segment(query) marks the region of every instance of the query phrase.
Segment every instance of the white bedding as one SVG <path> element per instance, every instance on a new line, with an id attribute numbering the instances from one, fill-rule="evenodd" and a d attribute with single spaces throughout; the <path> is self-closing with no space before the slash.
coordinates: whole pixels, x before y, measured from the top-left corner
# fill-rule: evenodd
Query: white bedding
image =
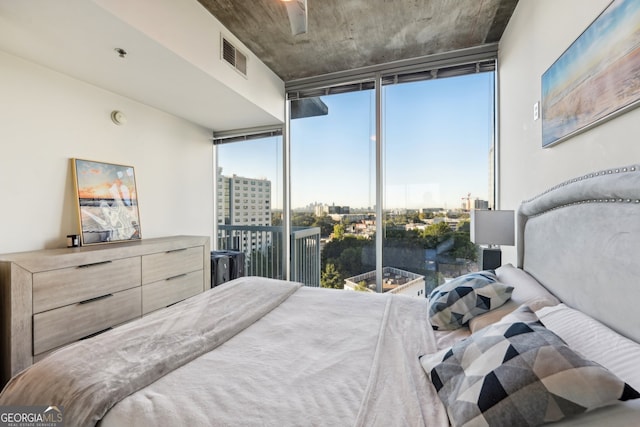
<path id="1" fill-rule="evenodd" d="M 216 348 L 159 378 L 155 378 L 115 404 L 102 419 L 100 426 L 149 425 L 187 425 L 191 426 L 264 425 L 442 426 L 448 423 L 446 414 L 418 361 L 418 356 L 435 351 L 436 343 L 426 317 L 426 300 L 399 296 L 356 293 L 301 287 L 263 317 Z M 95 344 L 107 341 L 118 342 L 117 335 L 125 330 L 127 344 L 139 341 L 131 335 L 137 330 L 142 342 L 154 342 L 166 338 L 162 330 L 173 327 L 171 319 L 184 308 L 203 298 L 215 301 L 208 312 L 200 310 L 192 321 L 199 324 L 233 323 L 229 316 L 243 315 L 235 310 L 240 298 L 250 295 L 254 301 L 265 286 L 279 286 L 281 282 L 255 278 L 242 278 L 169 308 L 151 319 L 163 317 L 163 323 L 154 323 L 156 329 L 144 335 L 144 328 L 124 326 L 49 356 L 29 370 L 3 392 L 0 403 L 18 400 L 22 403 L 61 404 L 49 401 L 57 393 L 45 386 L 35 396 L 33 385 L 38 384 L 44 369 L 62 369 L 62 359 L 82 349 L 101 347 Z M 86 387 L 94 393 L 99 391 L 100 383 L 112 376 L 113 357 L 119 359 L 150 360 L 144 369 L 151 372 L 164 365 L 154 353 L 138 355 L 131 353 L 111 355 L 115 351 L 105 347 L 100 354 L 94 352 L 83 372 L 104 371 L 74 379 L 72 366 L 65 371 L 57 371 L 52 387 L 57 388 L 61 379 L 71 382 L 68 388 L 73 394 Z M 74 410 L 70 400 L 66 401 L 65 414 L 70 417 Z M 75 419 L 65 418 L 66 425 L 78 425 Z M 172 329 L 171 337 L 182 333 Z"/>
<path id="2" fill-rule="evenodd" d="M 215 350 L 200 357 L 118 403 L 101 422 L 103 427 L 133 425 L 154 420 L 169 425 L 321 425 L 440 426 L 448 424 L 446 416 L 434 402 L 435 396 L 417 362 L 419 354 L 434 346 L 433 335 L 429 333 L 422 300 L 305 288 L 301 288 L 278 308 L 244 331 Z"/>
<path id="3" fill-rule="evenodd" d="M 104 427 L 138 425 L 241 426 L 288 425 L 341 426 L 422 426 L 437 427 L 450 425 L 443 406 L 417 358 L 447 347 L 471 334 L 467 327 L 453 331 L 432 331 L 427 319 L 427 299 L 301 287 L 294 283 L 251 277 L 236 280 L 150 316 L 56 352 L 14 379 L 0 395 L 0 405 L 17 404 L 64 405 L 66 426 L 99 424 Z M 639 400 L 612 405 L 557 424 L 565 426 L 598 426 L 604 423 L 612 427 L 630 426 L 640 418 Z M 179 363 L 176 369 L 167 373 L 163 353 L 191 354 L 194 341 L 199 356 Z M 125 392 L 112 401 L 112 393 L 102 393 L 115 384 L 123 384 Z M 199 337 L 219 329 L 223 334 L 213 334 L 212 343 L 200 342 Z M 74 414 L 80 413 L 92 422 L 77 422 Z M 140 375 L 140 371 L 161 373 L 156 377 Z M 130 359 L 134 366 L 128 374 L 125 362 Z M 202 346 L 211 346 L 212 350 L 202 351 Z"/>

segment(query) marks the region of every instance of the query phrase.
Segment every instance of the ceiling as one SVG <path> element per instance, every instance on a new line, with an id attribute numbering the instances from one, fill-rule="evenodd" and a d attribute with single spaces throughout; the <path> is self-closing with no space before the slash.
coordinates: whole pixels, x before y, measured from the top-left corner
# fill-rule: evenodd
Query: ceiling
<path id="1" fill-rule="evenodd" d="M 285 82 L 319 75 L 478 46 L 498 42 L 519 0 L 308 0 L 308 30 L 306 34 L 292 36 L 285 5 L 280 0 L 197 0 Z"/>
<path id="2" fill-rule="evenodd" d="M 261 100 L 261 94 L 243 94 L 226 84 L 223 78 L 170 46 L 175 43 L 212 52 L 211 43 L 219 43 L 219 21 L 285 82 L 345 70 L 498 42 L 518 0 L 308 0 L 308 33 L 292 37 L 285 6 L 278 0 L 66 0 L 62 3 L 49 0 L 0 0 L 0 53 L 5 52 L 54 70 L 68 76 L 183 118 L 217 132 L 227 130 L 281 124 L 282 118 L 263 105 L 258 105 L 251 96 Z M 159 31 L 155 36 L 112 11 L 113 7 L 130 13 L 141 20 L 136 24 L 148 25 Z M 210 55 L 201 59 L 214 69 L 221 60 Z M 129 53 L 124 60 L 114 50 L 123 46 Z M 225 64 L 225 73 L 237 74 Z M 177 11 L 183 15 L 171 14 L 167 10 Z M 184 16 L 196 19 L 196 25 Z M 119 109 L 116 103 L 108 108 Z"/>
<path id="3" fill-rule="evenodd" d="M 182 55 L 109 10 L 104 5 L 124 5 L 139 13 L 158 2 L 157 10 L 146 12 L 146 21 L 152 23 L 158 20 L 157 15 L 177 25 L 188 25 L 175 16 L 166 16 L 163 3 L 191 11 L 196 8 L 195 15 L 209 17 L 204 9 L 194 0 L 120 0 L 66 0 L 62 2 L 47 0 L 0 0 L 0 53 L 5 52 L 106 90 L 123 96 L 216 131 L 279 124 L 280 120 L 192 62 Z M 129 53 L 123 59 L 113 50 L 118 47 L 123 48 Z M 218 43 L 219 30 L 213 29 L 214 36 L 208 38 Z M 181 36 L 174 31 L 166 36 L 179 41 Z M 109 108 L 122 109 L 117 101 Z M 128 114 L 130 122 L 136 120 Z M 227 66 L 230 73 L 237 74 Z"/>

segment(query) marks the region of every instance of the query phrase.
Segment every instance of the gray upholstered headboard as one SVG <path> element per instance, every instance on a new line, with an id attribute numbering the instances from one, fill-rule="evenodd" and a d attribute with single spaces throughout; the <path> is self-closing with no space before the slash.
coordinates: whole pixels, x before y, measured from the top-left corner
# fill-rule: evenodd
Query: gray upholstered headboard
<path id="1" fill-rule="evenodd" d="M 596 172 L 570 180 L 550 189 L 544 193 L 522 203 L 518 212 L 518 266 L 526 270 L 566 304 L 582 311 L 635 341 L 640 343 L 640 164 Z"/>

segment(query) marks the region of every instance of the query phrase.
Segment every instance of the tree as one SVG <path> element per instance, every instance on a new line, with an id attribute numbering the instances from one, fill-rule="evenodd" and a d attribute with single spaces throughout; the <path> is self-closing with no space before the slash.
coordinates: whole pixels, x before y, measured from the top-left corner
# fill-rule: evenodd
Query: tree
<path id="1" fill-rule="evenodd" d="M 417 223 L 421 222 L 420 218 L 420 214 L 417 212 L 413 212 L 408 214 L 407 214 L 406 218 L 409 223 Z"/>
<path id="2" fill-rule="evenodd" d="M 334 225 L 337 223 L 331 217 L 326 215 L 321 216 L 317 217 L 312 225 L 321 229 L 321 236 L 328 237 L 334 229 Z"/>
<path id="3" fill-rule="evenodd" d="M 281 226 L 282 224 L 282 213 L 280 212 L 272 212 L 271 217 L 271 225 L 274 226 Z"/>
<path id="4" fill-rule="evenodd" d="M 366 281 L 362 280 L 355 285 L 354 290 L 356 291 L 365 292 L 369 292 L 369 290 L 366 285 Z"/>
<path id="5" fill-rule="evenodd" d="M 362 247 L 347 247 L 335 261 L 335 267 L 345 279 L 362 273 L 363 268 L 362 263 Z"/>
<path id="6" fill-rule="evenodd" d="M 477 261 L 478 254 L 478 250 L 475 244 L 470 241 L 469 232 L 455 232 L 454 235 L 455 242 L 454 247 L 451 254 L 457 258 L 461 258 L 466 259 L 472 261 Z"/>
<path id="7" fill-rule="evenodd" d="M 425 246 L 428 248 L 434 248 L 440 243 L 446 240 L 450 237 L 453 232 L 443 220 L 442 222 L 432 224 L 425 228 L 423 232 L 422 231 L 422 236 L 425 240 Z"/>
<path id="8" fill-rule="evenodd" d="M 292 218 L 292 225 L 297 226 L 307 227 L 311 227 L 316 220 L 316 216 L 310 213 L 300 212 L 294 212 Z"/>
<path id="9" fill-rule="evenodd" d="M 344 238 L 345 234 L 345 226 L 342 224 L 335 224 L 333 227 L 334 238 L 338 240 L 342 240 Z"/>
<path id="10" fill-rule="evenodd" d="M 419 214 L 420 221 L 421 220 L 431 219 L 434 217 L 434 213 L 432 212 L 423 212 Z"/>
<path id="11" fill-rule="evenodd" d="M 344 289 L 344 281 L 333 263 L 327 263 L 327 264 L 324 270 L 321 274 L 321 287 L 327 288 Z"/>
<path id="12" fill-rule="evenodd" d="M 457 231 L 459 232 L 470 233 L 470 220 L 463 220 L 458 223 Z"/>

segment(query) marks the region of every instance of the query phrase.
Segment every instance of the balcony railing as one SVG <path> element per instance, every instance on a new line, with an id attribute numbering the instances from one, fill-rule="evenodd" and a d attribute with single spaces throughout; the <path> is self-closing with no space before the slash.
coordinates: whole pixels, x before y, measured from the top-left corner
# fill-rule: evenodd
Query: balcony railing
<path id="1" fill-rule="evenodd" d="M 285 279 L 283 252 L 283 227 L 279 226 L 218 225 L 218 249 L 241 251 L 245 253 L 245 275 L 250 276 L 257 276 L 280 279 Z M 291 279 L 303 283 L 308 286 L 320 287 L 321 252 L 320 243 L 320 227 L 293 227 L 291 239 Z"/>

